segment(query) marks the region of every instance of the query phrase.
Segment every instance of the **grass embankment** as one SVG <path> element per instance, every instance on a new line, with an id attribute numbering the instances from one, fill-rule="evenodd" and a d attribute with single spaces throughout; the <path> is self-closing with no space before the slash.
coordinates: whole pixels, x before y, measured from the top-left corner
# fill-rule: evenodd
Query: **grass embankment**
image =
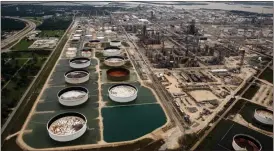
<path id="1" fill-rule="evenodd" d="M 18 50 L 16 51 L 20 50 L 18 51 L 24 50 L 28 50 L 28 47 L 33 44 L 34 41 L 32 40 L 28 40 L 25 38 L 23 39 L 10 49 L 13 50 Z"/>
<path id="2" fill-rule="evenodd" d="M 63 36 L 61 35 L 63 35 L 65 31 L 63 30 L 42 30 L 38 35 L 38 37 L 58 37 L 59 38 Z"/>

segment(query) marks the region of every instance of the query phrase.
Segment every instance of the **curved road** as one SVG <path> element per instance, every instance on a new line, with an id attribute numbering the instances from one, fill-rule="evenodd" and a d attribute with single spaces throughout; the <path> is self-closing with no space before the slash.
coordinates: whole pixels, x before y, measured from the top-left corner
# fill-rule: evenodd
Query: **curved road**
<path id="1" fill-rule="evenodd" d="M 35 29 L 36 28 L 36 24 L 33 22 L 29 20 L 16 17 L 10 17 L 6 16 L 5 18 L 16 19 L 16 20 L 20 20 L 24 22 L 26 22 L 26 27 L 20 31 L 13 35 L 2 41 L 1 42 L 1 49 L 5 47 L 11 43 L 22 38 L 31 31 Z M 4 52 L 9 50 L 3 50 L 0 52 Z"/>

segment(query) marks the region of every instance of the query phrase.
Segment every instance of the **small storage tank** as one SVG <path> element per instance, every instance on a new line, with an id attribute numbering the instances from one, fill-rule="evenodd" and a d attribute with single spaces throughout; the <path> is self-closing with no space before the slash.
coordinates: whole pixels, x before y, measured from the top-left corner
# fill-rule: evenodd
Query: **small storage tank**
<path id="1" fill-rule="evenodd" d="M 67 59 L 68 58 L 72 58 L 76 57 L 76 52 L 72 51 L 67 51 L 66 54 Z"/>
<path id="2" fill-rule="evenodd" d="M 69 51 L 77 52 L 77 48 L 73 47 L 71 47 L 66 50 Z"/>
<path id="3" fill-rule="evenodd" d="M 121 46 L 121 41 L 117 40 L 112 40 L 114 41 L 110 41 L 110 46 L 119 47 Z"/>
<path id="4" fill-rule="evenodd" d="M 254 138 L 248 135 L 244 134 L 236 134 L 233 138 L 232 146 L 234 150 L 239 151 L 260 151 L 262 150 L 262 146 L 260 142 Z"/>
<path id="5" fill-rule="evenodd" d="M 68 87 L 58 92 L 57 96 L 60 104 L 61 104 L 65 106 L 76 106 L 84 103 L 88 100 L 89 94 L 88 90 L 86 88 L 77 86 L 73 86 L 75 87 Z"/>
<path id="6" fill-rule="evenodd" d="M 80 41 L 80 37 L 73 37 L 71 40 L 72 43 L 79 42 Z"/>
<path id="7" fill-rule="evenodd" d="M 101 40 L 105 38 L 104 33 L 101 32 L 97 33 L 97 37 L 96 35 L 97 39 Z"/>
<path id="8" fill-rule="evenodd" d="M 92 49 L 88 47 L 87 47 L 83 48 L 83 50 L 81 51 L 81 55 L 84 57 L 88 57 L 87 58 L 91 57 L 92 53 Z"/>
<path id="9" fill-rule="evenodd" d="M 125 63 L 125 59 L 121 56 L 109 56 L 111 57 L 106 57 L 104 60 L 104 64 L 108 66 L 115 67 L 123 66 Z"/>
<path id="10" fill-rule="evenodd" d="M 74 58 L 69 61 L 70 67 L 77 69 L 86 68 L 90 66 L 91 64 L 91 63 L 90 59 L 83 57 L 77 57 L 79 58 Z"/>
<path id="11" fill-rule="evenodd" d="M 128 84 L 117 84 L 112 86 L 108 89 L 109 97 L 112 101 L 121 103 L 125 103 L 133 101 L 137 98 L 137 94 L 138 90 L 135 86 Z"/>
<path id="12" fill-rule="evenodd" d="M 79 38 L 83 35 L 81 34 L 74 34 L 73 37 L 79 37 Z"/>
<path id="13" fill-rule="evenodd" d="M 78 29 L 78 30 L 75 31 L 76 34 L 82 34 L 83 30 Z"/>
<path id="14" fill-rule="evenodd" d="M 90 39 L 89 44 L 91 47 L 100 48 L 100 44 L 101 44 L 99 39 L 95 39 L 97 40 L 91 40 Z"/>
<path id="15" fill-rule="evenodd" d="M 107 79 L 113 81 L 124 81 L 129 79 L 130 75 L 130 71 L 128 69 L 122 68 L 112 68 L 106 71 L 107 75 Z"/>
<path id="16" fill-rule="evenodd" d="M 103 55 L 106 56 L 115 56 L 120 55 L 121 51 L 120 48 L 111 46 L 112 47 L 106 47 L 103 52 Z"/>
<path id="17" fill-rule="evenodd" d="M 86 82 L 89 80 L 89 75 L 90 75 L 88 71 L 87 70 L 79 69 L 73 69 L 75 70 L 71 70 L 67 72 L 64 74 L 65 80 L 67 83 L 74 84 L 78 84 Z"/>
<path id="18" fill-rule="evenodd" d="M 265 109 L 256 109 L 254 113 L 254 118 L 260 123 L 266 125 L 272 126 L 273 124 L 273 111 L 272 111 Z"/>
<path id="19" fill-rule="evenodd" d="M 50 137 L 54 140 L 61 142 L 65 142 L 74 140 L 82 136 L 85 132 L 87 128 L 87 121 L 86 117 L 82 114 L 77 112 L 66 112 L 57 115 L 50 119 L 47 124 L 47 130 L 49 134 Z"/>
<path id="20" fill-rule="evenodd" d="M 85 35 L 85 39 L 89 41 L 90 40 L 92 40 L 92 35 Z"/>

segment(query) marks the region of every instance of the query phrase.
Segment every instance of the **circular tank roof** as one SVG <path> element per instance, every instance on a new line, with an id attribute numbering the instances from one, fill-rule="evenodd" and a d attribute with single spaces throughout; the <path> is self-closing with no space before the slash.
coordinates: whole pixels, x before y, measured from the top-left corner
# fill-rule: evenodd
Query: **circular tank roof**
<path id="1" fill-rule="evenodd" d="M 54 135 L 61 136 L 67 136 L 72 135 L 76 133 L 82 129 L 87 122 L 87 121 L 86 117 L 82 114 L 77 112 L 65 112 L 67 113 L 62 113 L 55 116 L 49 120 L 47 124 L 47 128 L 48 132 Z"/>
<path id="2" fill-rule="evenodd" d="M 86 76 L 90 73 L 86 70 L 80 69 L 73 69 L 75 70 L 71 70 L 65 73 L 64 76 L 70 78 L 81 78 Z"/>
<path id="3" fill-rule="evenodd" d="M 117 43 L 122 42 L 118 40 L 113 40 L 110 42 Z"/>
<path id="4" fill-rule="evenodd" d="M 90 61 L 90 59 L 83 57 L 77 57 L 79 58 L 74 58 L 69 61 L 69 62 L 77 64 L 87 63 L 86 62 Z"/>
<path id="5" fill-rule="evenodd" d="M 135 86 L 128 84 L 118 84 L 111 86 L 108 90 L 109 94 L 110 94 L 116 97 L 130 97 L 134 95 L 138 92 L 138 90 Z"/>
<path id="6" fill-rule="evenodd" d="M 111 56 L 107 57 L 103 60 L 107 60 L 111 62 L 117 62 L 125 60 L 122 56 Z"/>
<path id="7" fill-rule="evenodd" d="M 123 68 L 113 68 L 109 69 L 105 72 L 107 72 L 107 75 L 114 77 L 124 77 L 129 75 L 130 73 L 131 72 L 127 69 Z"/>
<path id="8" fill-rule="evenodd" d="M 78 86 L 74 86 L 72 87 L 68 87 L 61 90 L 57 93 L 57 97 L 60 98 L 68 100 L 72 100 L 73 102 L 73 99 L 78 98 L 84 97 L 88 92 L 88 90 L 86 88 Z"/>
<path id="9" fill-rule="evenodd" d="M 115 49 L 120 50 L 120 48 L 118 47 L 112 46 L 108 46 L 110 47 L 107 47 L 103 50 L 108 50 Z"/>
<path id="10" fill-rule="evenodd" d="M 96 39 L 98 40 L 91 40 L 88 42 L 93 43 L 100 42 L 100 40 Z"/>
<path id="11" fill-rule="evenodd" d="M 260 151 L 262 148 L 262 146 L 260 142 L 254 138 L 248 135 L 244 134 L 237 134 L 233 137 L 233 141 L 235 141 L 235 142 L 238 146 L 244 150 L 251 151 Z"/>

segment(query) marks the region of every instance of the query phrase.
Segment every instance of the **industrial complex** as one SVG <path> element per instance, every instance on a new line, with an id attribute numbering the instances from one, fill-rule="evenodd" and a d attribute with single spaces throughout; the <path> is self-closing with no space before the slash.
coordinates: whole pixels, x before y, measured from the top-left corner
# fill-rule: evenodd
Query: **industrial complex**
<path id="1" fill-rule="evenodd" d="M 90 15 L 80 12 L 75 16 L 66 34 L 67 40 L 64 47 L 24 123 L 21 130 L 17 134 L 16 142 L 23 150 L 42 150 L 53 151 L 64 150 L 103 149 L 107 147 L 117 147 L 141 142 L 147 139 L 152 140 L 146 147 L 161 142 L 156 150 L 237 150 L 258 151 L 271 150 L 273 143 L 269 143 L 273 138 L 273 79 L 265 78 L 267 69 L 272 71 L 273 27 L 269 20 L 273 21 L 273 17 L 261 16 L 245 16 L 222 10 L 192 9 L 184 9 L 171 6 L 159 5 L 140 5 L 135 7 L 117 11 L 102 10 L 104 15 Z M 59 38 L 38 39 L 28 48 L 33 49 L 53 49 L 58 44 Z M 133 150 L 147 150 L 138 147 Z"/>

